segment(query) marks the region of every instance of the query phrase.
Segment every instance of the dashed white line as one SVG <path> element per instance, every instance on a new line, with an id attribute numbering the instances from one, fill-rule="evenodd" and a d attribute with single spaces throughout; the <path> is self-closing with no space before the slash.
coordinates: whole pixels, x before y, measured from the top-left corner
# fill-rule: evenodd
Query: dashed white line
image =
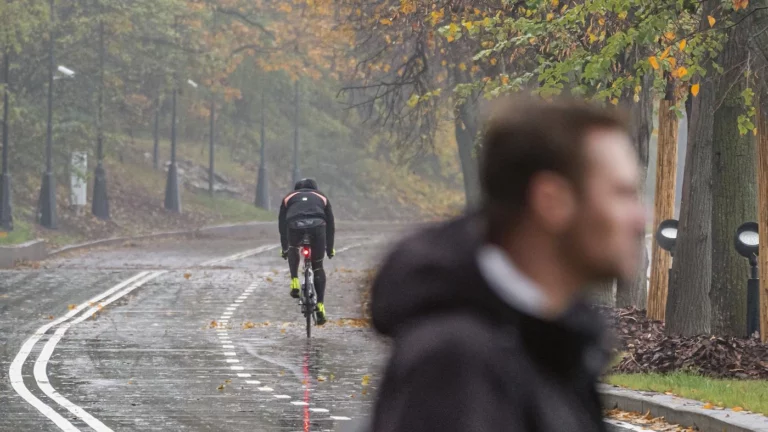
<path id="1" fill-rule="evenodd" d="M 288 395 L 284 395 L 280 394 L 282 395 L 273 395 L 275 398 L 280 399 L 289 399 L 292 397 Z"/>
<path id="2" fill-rule="evenodd" d="M 241 362 L 237 359 L 226 359 L 226 362 L 229 363 L 238 363 Z"/>
<path id="3" fill-rule="evenodd" d="M 265 392 L 271 392 L 275 390 L 267 386 L 258 388 L 258 390 Z"/>
<path id="4" fill-rule="evenodd" d="M 227 356 L 236 356 L 236 353 L 234 352 L 224 352 L 224 355 Z"/>
<path id="5" fill-rule="evenodd" d="M 236 371 L 243 371 L 245 368 L 242 366 L 231 366 L 230 369 Z"/>
<path id="6" fill-rule="evenodd" d="M 261 383 L 260 381 L 254 380 L 247 380 L 246 383 L 250 385 L 260 385 Z"/>
<path id="7" fill-rule="evenodd" d="M 251 374 L 245 373 L 239 373 L 236 375 L 240 378 L 247 378 L 251 377 Z"/>
<path id="8" fill-rule="evenodd" d="M 235 349 L 234 345 L 223 345 L 222 348 L 225 349 Z"/>
<path id="9" fill-rule="evenodd" d="M 309 408 L 309 411 L 315 413 L 329 413 L 329 411 L 328 409 L 320 408 Z"/>

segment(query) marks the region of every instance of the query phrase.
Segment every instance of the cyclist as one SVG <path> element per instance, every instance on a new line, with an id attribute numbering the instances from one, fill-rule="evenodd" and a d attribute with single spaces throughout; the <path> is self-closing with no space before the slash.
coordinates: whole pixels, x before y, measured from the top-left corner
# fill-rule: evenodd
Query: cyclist
<path id="1" fill-rule="evenodd" d="M 326 313 L 324 302 L 326 279 L 323 267 L 323 260 L 324 252 L 332 259 L 335 254 L 334 245 L 335 223 L 331 205 L 327 197 L 319 191 L 315 180 L 307 178 L 299 181 L 295 184 L 294 191 L 290 193 L 282 200 L 279 216 L 279 228 L 282 248 L 281 256 L 289 261 L 291 278 L 290 296 L 298 299 L 301 283 L 298 277 L 298 268 L 300 259 L 299 247 L 306 233 L 310 236 L 312 254 L 311 258 L 318 303 L 317 308 L 317 325 L 323 325 L 326 321 Z"/>

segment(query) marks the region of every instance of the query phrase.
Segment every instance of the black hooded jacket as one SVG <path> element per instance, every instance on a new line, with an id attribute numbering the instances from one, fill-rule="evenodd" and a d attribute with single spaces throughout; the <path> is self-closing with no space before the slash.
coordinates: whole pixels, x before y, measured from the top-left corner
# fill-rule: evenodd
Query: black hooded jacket
<path id="1" fill-rule="evenodd" d="M 323 193 L 315 189 L 300 189 L 292 192 L 283 199 L 279 212 L 279 218 L 278 222 L 282 248 L 287 251 L 289 244 L 288 229 L 308 228 L 326 225 L 326 247 L 328 254 L 333 250 L 335 237 L 335 220 L 330 201 Z"/>
<path id="2" fill-rule="evenodd" d="M 579 304 L 557 322 L 549 322 L 526 315 L 503 302 L 491 289 L 480 272 L 476 259 L 483 237 L 478 217 L 467 217 L 421 232 L 403 241 L 387 259 L 372 287 L 372 322 L 379 332 L 394 339 L 393 351 L 376 401 L 373 432 L 439 431 L 444 432 L 600 432 L 604 431 L 601 406 L 596 389 L 597 380 L 608 359 L 601 318 L 585 305 Z"/>

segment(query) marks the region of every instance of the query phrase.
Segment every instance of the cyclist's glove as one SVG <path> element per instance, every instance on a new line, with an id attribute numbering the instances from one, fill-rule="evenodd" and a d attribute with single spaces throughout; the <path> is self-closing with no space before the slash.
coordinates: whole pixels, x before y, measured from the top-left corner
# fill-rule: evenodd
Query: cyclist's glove
<path id="1" fill-rule="evenodd" d="M 334 248 L 327 252 L 329 259 L 335 258 L 334 257 L 336 253 Z"/>
<path id="2" fill-rule="evenodd" d="M 285 261 L 288 257 L 288 251 L 284 250 L 281 250 L 280 255 Z"/>

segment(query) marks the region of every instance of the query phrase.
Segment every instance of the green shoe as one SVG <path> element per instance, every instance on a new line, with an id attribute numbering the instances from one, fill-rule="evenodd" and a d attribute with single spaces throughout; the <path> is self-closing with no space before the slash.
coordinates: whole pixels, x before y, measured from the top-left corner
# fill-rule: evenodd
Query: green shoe
<path id="1" fill-rule="evenodd" d="M 316 317 L 317 325 L 320 326 L 324 325 L 326 322 L 326 315 L 325 308 L 323 303 L 318 303 L 317 306 Z"/>
<path id="2" fill-rule="evenodd" d="M 290 295 L 293 298 L 298 299 L 300 296 L 300 282 L 298 278 L 293 278 L 291 282 L 291 286 Z"/>

